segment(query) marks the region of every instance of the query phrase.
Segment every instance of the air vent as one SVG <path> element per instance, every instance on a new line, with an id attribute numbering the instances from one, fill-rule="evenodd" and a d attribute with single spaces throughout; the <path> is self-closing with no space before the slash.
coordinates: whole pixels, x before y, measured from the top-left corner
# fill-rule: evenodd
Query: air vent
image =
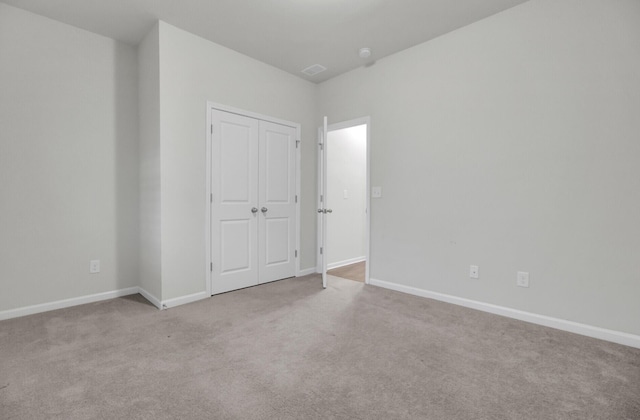
<path id="1" fill-rule="evenodd" d="M 314 65 L 308 67 L 301 71 L 303 73 L 309 76 L 313 76 L 326 70 L 327 68 L 323 66 L 318 64 L 314 64 Z"/>

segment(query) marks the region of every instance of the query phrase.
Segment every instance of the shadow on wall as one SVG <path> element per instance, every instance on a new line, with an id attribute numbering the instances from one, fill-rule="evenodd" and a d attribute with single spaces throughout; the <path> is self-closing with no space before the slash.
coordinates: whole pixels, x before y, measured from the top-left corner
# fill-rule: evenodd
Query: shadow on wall
<path id="1" fill-rule="evenodd" d="M 140 224 L 139 215 L 139 168 L 138 125 L 138 82 L 136 52 L 127 46 L 114 43 L 113 60 L 113 72 L 115 76 L 113 85 L 114 147 L 114 198 L 113 202 L 115 218 L 115 231 L 114 255 L 116 259 L 114 265 L 117 289 L 121 289 L 139 285 L 139 228 Z"/>

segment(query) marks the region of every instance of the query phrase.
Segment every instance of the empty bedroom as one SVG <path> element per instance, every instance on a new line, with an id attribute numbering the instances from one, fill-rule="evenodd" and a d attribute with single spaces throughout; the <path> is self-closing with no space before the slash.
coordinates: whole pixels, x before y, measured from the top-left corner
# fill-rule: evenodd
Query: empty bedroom
<path id="1" fill-rule="evenodd" d="M 183 0 L 0 0 L 0 419 L 514 419 L 640 419 L 640 0 Z"/>

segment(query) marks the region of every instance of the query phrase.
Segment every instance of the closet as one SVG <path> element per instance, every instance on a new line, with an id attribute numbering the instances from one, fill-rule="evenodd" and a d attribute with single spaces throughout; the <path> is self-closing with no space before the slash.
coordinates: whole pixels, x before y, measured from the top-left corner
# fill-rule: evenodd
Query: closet
<path id="1" fill-rule="evenodd" d="M 294 276 L 296 269 L 296 146 L 296 128 L 247 116 L 211 108 L 211 115 L 211 208 L 211 292 L 215 294 Z"/>

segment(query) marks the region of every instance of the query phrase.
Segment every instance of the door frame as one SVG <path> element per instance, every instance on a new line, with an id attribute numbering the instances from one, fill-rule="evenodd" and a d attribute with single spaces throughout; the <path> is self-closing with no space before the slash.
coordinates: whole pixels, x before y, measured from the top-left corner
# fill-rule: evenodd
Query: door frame
<path id="1" fill-rule="evenodd" d="M 296 277 L 300 277 L 300 262 L 301 258 L 300 251 L 301 239 L 300 234 L 301 230 L 300 226 L 301 182 L 301 150 L 302 146 L 301 137 L 301 124 L 264 115 L 217 103 L 207 100 L 206 107 L 206 175 L 205 216 L 206 268 L 205 266 L 207 294 L 211 297 L 212 289 L 212 257 L 211 253 L 212 249 L 211 220 L 212 196 L 212 173 L 211 169 L 212 161 L 212 130 L 211 111 L 217 110 L 291 127 L 296 130 L 295 188 L 296 202 L 296 221 L 295 225 L 296 233 L 296 240 L 295 273 Z"/>
<path id="2" fill-rule="evenodd" d="M 370 180 L 370 152 L 371 120 L 370 116 L 367 116 L 327 125 L 327 137 L 329 132 L 361 125 L 366 125 L 366 172 L 365 213 L 365 284 L 370 284 L 370 215 L 371 211 Z M 317 222 L 317 228 L 316 267 L 318 273 L 322 273 L 322 259 L 326 253 L 320 255 L 320 247 L 323 246 L 322 240 L 321 224 L 318 217 Z M 320 163 L 320 155 L 318 152 L 317 177 L 318 180 L 317 185 L 317 209 L 323 208 L 323 204 L 320 200 L 320 196 L 322 191 L 322 169 Z M 318 127 L 318 140 L 322 135 L 323 127 Z"/>

